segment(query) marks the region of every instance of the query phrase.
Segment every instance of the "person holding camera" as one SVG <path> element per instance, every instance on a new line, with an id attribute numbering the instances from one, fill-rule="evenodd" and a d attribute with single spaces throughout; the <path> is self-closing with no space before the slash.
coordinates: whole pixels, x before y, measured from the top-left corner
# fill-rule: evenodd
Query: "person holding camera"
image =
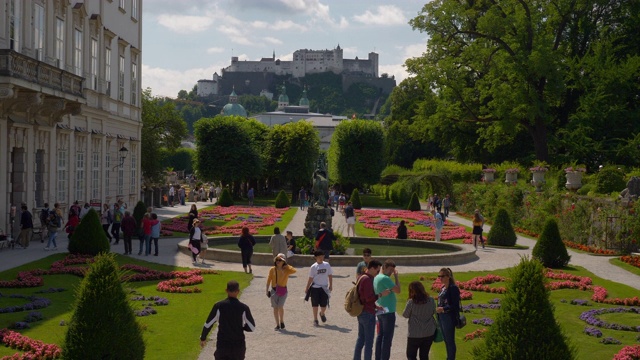
<path id="1" fill-rule="evenodd" d="M 297 270 L 286 263 L 286 257 L 280 253 L 274 259 L 274 266 L 269 271 L 266 287 L 266 294 L 271 300 L 271 305 L 273 309 L 274 317 L 276 324 L 275 330 L 277 331 L 285 328 L 283 317 L 284 315 L 284 306 L 288 293 L 287 284 L 289 276 L 297 272 Z"/>

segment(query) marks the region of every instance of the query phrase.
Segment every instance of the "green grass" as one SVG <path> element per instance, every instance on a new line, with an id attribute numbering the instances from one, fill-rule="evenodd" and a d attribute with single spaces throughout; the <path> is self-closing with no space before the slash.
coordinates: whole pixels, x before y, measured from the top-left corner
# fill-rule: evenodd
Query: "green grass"
<path id="1" fill-rule="evenodd" d="M 618 258 L 613 258 L 608 261 L 612 264 L 628 271 L 638 276 L 640 276 L 640 268 L 631 265 L 622 261 Z"/>
<path id="2" fill-rule="evenodd" d="M 397 209 L 405 209 L 373 193 L 367 194 L 360 194 L 360 198 L 362 206 L 368 208 L 374 208 Z"/>
<path id="3" fill-rule="evenodd" d="M 239 281 L 242 290 L 248 285 L 252 275 L 235 272 L 220 272 L 214 275 L 204 275 L 204 283 L 197 285 L 203 292 L 195 294 L 177 294 L 158 292 L 155 287 L 159 281 L 135 282 L 124 284 L 125 288 L 130 288 L 145 296 L 157 295 L 168 299 L 170 305 L 155 307 L 159 314 L 137 318 L 144 328 L 144 337 L 146 344 L 146 352 L 145 359 L 195 359 L 201 351 L 198 340 L 202 325 L 214 303 L 226 297 L 225 288 L 226 282 L 232 279 Z M 30 329 L 19 331 L 25 335 L 49 343 L 63 344 L 67 327 L 59 325 L 61 320 L 67 322 L 71 319 L 76 289 L 82 279 L 71 275 L 46 275 L 44 279 L 44 286 L 39 288 L 5 289 L 0 290 L 4 296 L 0 300 L 0 308 L 25 302 L 25 299 L 10 299 L 5 295 L 14 294 L 33 295 L 50 299 L 53 305 L 39 310 L 43 314 L 44 320 L 32 324 Z M 56 254 L 43 259 L 0 273 L 0 280 L 13 280 L 19 271 L 41 268 L 47 270 L 52 262 L 64 258 L 65 254 Z M 116 259 L 121 264 L 129 263 L 164 271 L 189 269 L 151 263 L 117 255 Z M 0 328 L 4 328 L 24 318 L 29 312 L 17 312 L 19 313 L 0 314 Z M 65 287 L 66 291 L 57 293 L 35 294 L 35 292 L 50 287 Z M 0 347 L 0 357 L 13 355 L 17 351 L 6 347 Z M 132 302 L 134 309 L 141 309 L 144 302 Z"/>
<path id="4" fill-rule="evenodd" d="M 550 299 L 555 309 L 555 317 L 572 342 L 577 348 L 577 359 L 611 359 L 623 346 L 637 344 L 638 332 L 620 331 L 599 328 L 603 333 L 603 337 L 612 337 L 621 341 L 622 345 L 606 345 L 599 343 L 599 339 L 588 336 L 582 332 L 587 323 L 579 319 L 580 313 L 592 309 L 618 306 L 595 303 L 590 299 L 593 293 L 589 291 L 571 290 L 564 289 L 550 292 Z M 470 350 L 483 339 L 476 339 L 468 342 L 462 341 L 465 335 L 483 327 L 472 323 L 474 319 L 487 317 L 495 320 L 499 310 L 477 309 L 465 314 L 467 321 L 467 326 L 463 329 L 456 330 L 456 339 L 458 358 L 463 359 L 471 359 Z M 570 267 L 562 270 L 571 274 L 590 277 L 595 285 L 602 286 L 608 290 L 610 299 L 617 297 L 624 298 L 637 296 L 637 289 L 600 278 L 581 267 Z M 407 321 L 401 315 L 406 303 L 408 294 L 407 289 L 409 283 L 424 277 L 423 283 L 429 295 L 437 297 L 437 293 L 431 289 L 431 285 L 435 279 L 437 273 L 400 274 L 400 280 L 402 287 L 402 291 L 398 296 L 398 306 L 399 321 Z M 607 314 L 598 317 L 606 321 L 629 325 L 636 325 L 640 323 L 640 315 L 626 313 L 622 314 Z M 473 300 L 463 300 L 462 305 L 485 303 L 495 298 L 503 299 L 504 295 L 473 291 Z M 484 276 L 488 274 L 485 270 L 480 272 L 466 272 L 454 273 L 456 281 L 466 281 L 478 276 Z M 446 351 L 444 346 L 436 345 L 431 347 L 431 354 L 434 359 L 446 358 Z M 572 299 L 579 299 L 588 300 L 589 306 L 578 306 L 569 304 Z M 509 269 L 500 269 L 489 273 L 509 277 Z M 506 283 L 496 283 L 491 286 L 506 286 Z M 566 303 L 560 301 L 564 299 Z"/>

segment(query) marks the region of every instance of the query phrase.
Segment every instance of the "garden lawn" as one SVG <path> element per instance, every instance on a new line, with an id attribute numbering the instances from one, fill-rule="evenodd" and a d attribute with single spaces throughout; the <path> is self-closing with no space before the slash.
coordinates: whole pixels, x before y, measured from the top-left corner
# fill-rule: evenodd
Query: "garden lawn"
<path id="1" fill-rule="evenodd" d="M 203 292 L 186 294 L 182 293 L 170 293 L 157 291 L 156 287 L 160 280 L 124 283 L 124 287 L 139 295 L 150 296 L 157 296 L 168 299 L 168 306 L 154 306 L 158 314 L 136 318 L 143 325 L 146 348 L 145 359 L 196 359 L 201 350 L 198 339 L 204 322 L 214 303 L 226 297 L 225 289 L 227 281 L 233 279 L 238 281 L 242 290 L 248 286 L 251 276 L 243 273 L 222 271 L 217 274 L 203 274 L 204 282 L 196 286 Z M 31 324 L 31 328 L 18 331 L 30 338 L 62 346 L 67 328 L 59 324 L 63 321 L 67 324 L 72 316 L 75 291 L 82 279 L 73 275 L 43 275 L 44 286 L 24 288 L 0 288 L 0 307 L 25 304 L 27 300 L 6 297 L 11 294 L 33 295 L 51 300 L 51 306 L 38 310 L 44 316 L 43 320 Z M 0 280 L 14 280 L 19 271 L 38 269 L 49 269 L 52 262 L 63 259 L 66 255 L 61 253 L 0 273 Z M 129 264 L 138 265 L 161 271 L 185 271 L 189 269 L 151 263 L 118 255 L 116 259 L 120 265 Z M 0 329 L 8 327 L 16 321 L 22 321 L 29 311 L 0 314 Z M 0 357 L 12 355 L 18 351 L 0 345 Z M 51 288 L 65 288 L 63 292 L 35 294 L 35 292 Z M 148 301 L 131 301 L 134 310 L 142 309 Z"/>
<path id="2" fill-rule="evenodd" d="M 376 208 L 397 209 L 402 209 L 400 206 L 377 195 L 372 193 L 367 194 L 359 194 L 360 198 L 362 207 L 369 208 Z"/>
<path id="3" fill-rule="evenodd" d="M 637 267 L 629 264 L 622 261 L 618 258 L 613 258 L 609 260 L 610 263 L 628 271 L 635 275 L 640 276 L 640 268 Z"/>
<path id="4" fill-rule="evenodd" d="M 295 207 L 282 209 L 277 209 L 273 207 L 249 207 L 241 206 L 223 207 L 215 206 L 198 211 L 199 218 L 203 223 L 201 227 L 205 233 L 210 236 L 239 236 L 243 226 L 249 227 L 251 235 L 272 235 L 274 227 L 278 226 L 282 231 L 290 223 L 297 210 Z M 166 220 L 162 222 L 162 235 L 169 237 L 189 237 L 187 230 L 188 214 L 185 215 Z"/>
<path id="5" fill-rule="evenodd" d="M 626 345 L 637 345 L 639 332 L 612 330 L 604 328 L 598 328 L 603 334 L 603 338 L 598 338 L 584 334 L 585 326 L 591 326 L 579 318 L 582 313 L 589 310 L 604 308 L 617 308 L 621 306 L 597 303 L 591 300 L 592 290 L 563 289 L 550 291 L 550 299 L 555 309 L 555 315 L 556 319 L 577 349 L 576 359 L 612 359 L 615 354 Z M 474 309 L 464 315 L 468 318 L 466 328 L 456 330 L 456 339 L 458 358 L 463 359 L 471 359 L 470 350 L 484 339 L 480 338 L 464 342 L 464 336 L 484 327 L 483 325 L 473 324 L 474 319 L 488 318 L 495 320 L 499 310 L 489 309 Z M 608 292 L 608 299 L 617 298 L 628 298 L 638 296 L 638 291 L 630 287 L 600 278 L 580 267 L 570 267 L 562 270 L 569 274 L 590 277 L 594 285 L 606 288 Z M 421 279 L 430 296 L 437 297 L 437 291 L 432 289 L 432 285 L 436 279 L 437 273 L 424 273 L 402 274 L 402 269 L 397 269 L 401 272 L 400 279 L 402 291 L 398 296 L 398 321 L 408 321 L 401 316 L 406 303 L 408 294 L 407 289 L 410 282 Z M 630 313 L 612 313 L 597 316 L 606 322 L 632 326 L 640 326 L 640 314 Z M 474 304 L 480 304 L 489 305 L 490 300 L 504 298 L 503 294 L 491 293 L 480 291 L 472 291 L 472 300 L 462 300 L 462 307 Z M 475 277 L 486 276 L 490 274 L 509 277 L 509 269 L 502 269 L 489 272 L 466 272 L 454 273 L 456 282 L 468 281 Z M 444 342 L 432 345 L 431 352 L 432 357 L 436 359 L 446 359 L 446 353 Z M 605 337 L 613 337 L 623 343 L 619 345 L 606 345 L 598 342 Z M 573 299 L 585 300 L 588 306 L 571 305 Z M 488 284 L 490 288 L 506 287 L 506 282 Z"/>

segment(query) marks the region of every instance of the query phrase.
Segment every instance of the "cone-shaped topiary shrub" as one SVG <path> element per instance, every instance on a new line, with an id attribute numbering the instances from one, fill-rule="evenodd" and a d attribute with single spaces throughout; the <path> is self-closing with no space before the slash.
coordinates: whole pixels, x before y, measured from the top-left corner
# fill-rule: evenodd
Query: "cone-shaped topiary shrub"
<path id="1" fill-rule="evenodd" d="M 473 359 L 492 360 L 515 359 L 542 359 L 567 360 L 575 358 L 575 347 L 570 344 L 569 340 L 554 317 L 554 308 L 549 299 L 549 292 L 545 286 L 544 267 L 537 260 L 526 257 L 510 272 L 511 281 L 507 285 L 507 290 L 501 302 L 501 306 L 493 325 L 489 329 L 485 337 L 485 341 L 472 349 Z"/>
<path id="2" fill-rule="evenodd" d="M 418 196 L 416 192 L 414 192 L 411 197 L 410 201 L 408 205 L 407 210 L 412 211 L 419 211 L 422 209 L 421 208 Z"/>
<path id="3" fill-rule="evenodd" d="M 290 202 L 288 197 L 284 190 L 281 190 L 278 194 L 275 201 L 275 207 L 278 208 L 286 208 L 290 207 Z"/>
<path id="4" fill-rule="evenodd" d="M 217 203 L 219 206 L 226 207 L 233 206 L 234 202 L 230 192 L 228 188 L 224 188 L 222 191 Z"/>
<path id="5" fill-rule="evenodd" d="M 121 284 L 119 270 L 113 254 L 102 254 L 97 257 L 79 286 L 76 296 L 75 310 L 72 317 L 64 340 L 63 353 L 65 359 L 144 359 L 145 347 L 141 326 L 137 323 L 135 316 Z"/>
<path id="6" fill-rule="evenodd" d="M 138 225 L 137 236 L 138 236 L 142 237 L 143 235 L 142 220 L 147 210 L 147 207 L 144 202 L 140 201 L 138 201 L 133 211 L 132 215 L 136 221 L 137 227 Z"/>
<path id="7" fill-rule="evenodd" d="M 496 217 L 492 226 L 489 232 L 487 240 L 489 245 L 508 246 L 514 246 L 516 242 L 517 238 L 516 234 L 511 223 L 510 218 L 508 212 L 502 208 L 497 211 Z"/>
<path id="8" fill-rule="evenodd" d="M 83 218 L 75 230 L 69 242 L 68 251 L 73 254 L 80 254 L 97 255 L 98 253 L 110 251 L 110 245 L 107 237 L 102 228 L 98 214 L 94 209 L 90 209 L 88 213 Z"/>
<path id="9" fill-rule="evenodd" d="M 362 209 L 362 204 L 359 196 L 359 192 L 357 188 L 354 188 L 354 189 L 349 200 L 350 201 L 352 202 L 352 205 L 354 209 Z"/>
<path id="10" fill-rule="evenodd" d="M 570 257 L 567 252 L 565 244 L 562 242 L 557 223 L 554 218 L 549 218 L 546 222 L 542 233 L 533 249 L 532 254 L 534 258 L 539 260 L 545 267 L 552 268 L 561 268 L 565 266 L 569 263 Z"/>

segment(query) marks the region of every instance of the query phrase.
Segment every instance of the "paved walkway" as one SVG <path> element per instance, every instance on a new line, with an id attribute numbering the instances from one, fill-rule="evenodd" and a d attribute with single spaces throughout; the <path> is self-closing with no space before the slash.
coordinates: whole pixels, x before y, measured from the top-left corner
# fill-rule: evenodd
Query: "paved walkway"
<path id="1" fill-rule="evenodd" d="M 346 314 L 342 308 L 344 296 L 354 280 L 355 264 L 351 267 L 334 267 L 334 296 L 331 302 L 332 306 L 327 312 L 328 322 L 318 327 L 312 327 L 312 315 L 310 303 L 303 301 L 303 290 L 308 277 L 308 267 L 297 267 L 298 273 L 291 278 L 289 284 L 290 293 L 285 306 L 286 331 L 274 331 L 275 323 L 269 301 L 264 294 L 268 266 L 254 266 L 254 279 L 242 294 L 241 299 L 250 306 L 257 324 L 257 332 L 247 335 L 247 360 L 271 360 L 274 356 L 301 357 L 305 354 L 316 354 L 327 353 L 334 359 L 351 359 L 357 335 L 357 321 Z M 452 267 L 453 272 L 478 271 L 490 271 L 509 267 L 518 263 L 522 255 L 530 255 L 535 241 L 518 235 L 518 244 L 529 246 L 527 250 L 491 249 L 478 249 L 478 261 Z M 640 289 L 640 277 L 608 263 L 611 257 L 593 256 L 568 250 L 572 256 L 570 264 L 583 267 L 600 277 Z M 0 271 L 16 267 L 45 257 L 51 253 L 43 250 L 44 245 L 34 241 L 28 249 L 3 250 L 0 254 Z M 159 263 L 193 268 L 190 257 L 177 251 L 177 243 L 185 239 L 177 238 L 162 238 L 160 242 L 160 256 L 138 257 Z M 406 320 L 398 316 L 391 359 L 404 358 L 407 329 Z M 154 210 L 162 220 L 188 213 L 190 202 L 187 206 L 167 207 Z M 301 236 L 306 212 L 299 209 L 286 230 L 292 230 L 295 236 Z M 398 267 L 398 272 L 416 274 L 416 279 L 423 273 L 439 271 L 439 266 L 416 266 L 412 267 Z M 210 262 L 204 267 L 220 270 L 242 271 L 240 264 Z M 333 229 L 347 229 L 344 217 L 337 213 L 333 220 Z M 214 340 L 201 353 L 199 359 L 213 359 Z M 452 214 L 447 220 L 470 226 L 470 221 Z M 62 252 L 67 246 L 66 236 L 61 235 L 57 245 Z M 119 253 L 124 249 L 119 246 L 111 249 Z M 212 204 L 199 202 L 198 207 Z M 402 287 L 405 292 L 407 284 L 402 283 Z M 210 336 L 215 339 L 215 330 Z M 485 226 L 486 232 L 491 227 Z"/>

